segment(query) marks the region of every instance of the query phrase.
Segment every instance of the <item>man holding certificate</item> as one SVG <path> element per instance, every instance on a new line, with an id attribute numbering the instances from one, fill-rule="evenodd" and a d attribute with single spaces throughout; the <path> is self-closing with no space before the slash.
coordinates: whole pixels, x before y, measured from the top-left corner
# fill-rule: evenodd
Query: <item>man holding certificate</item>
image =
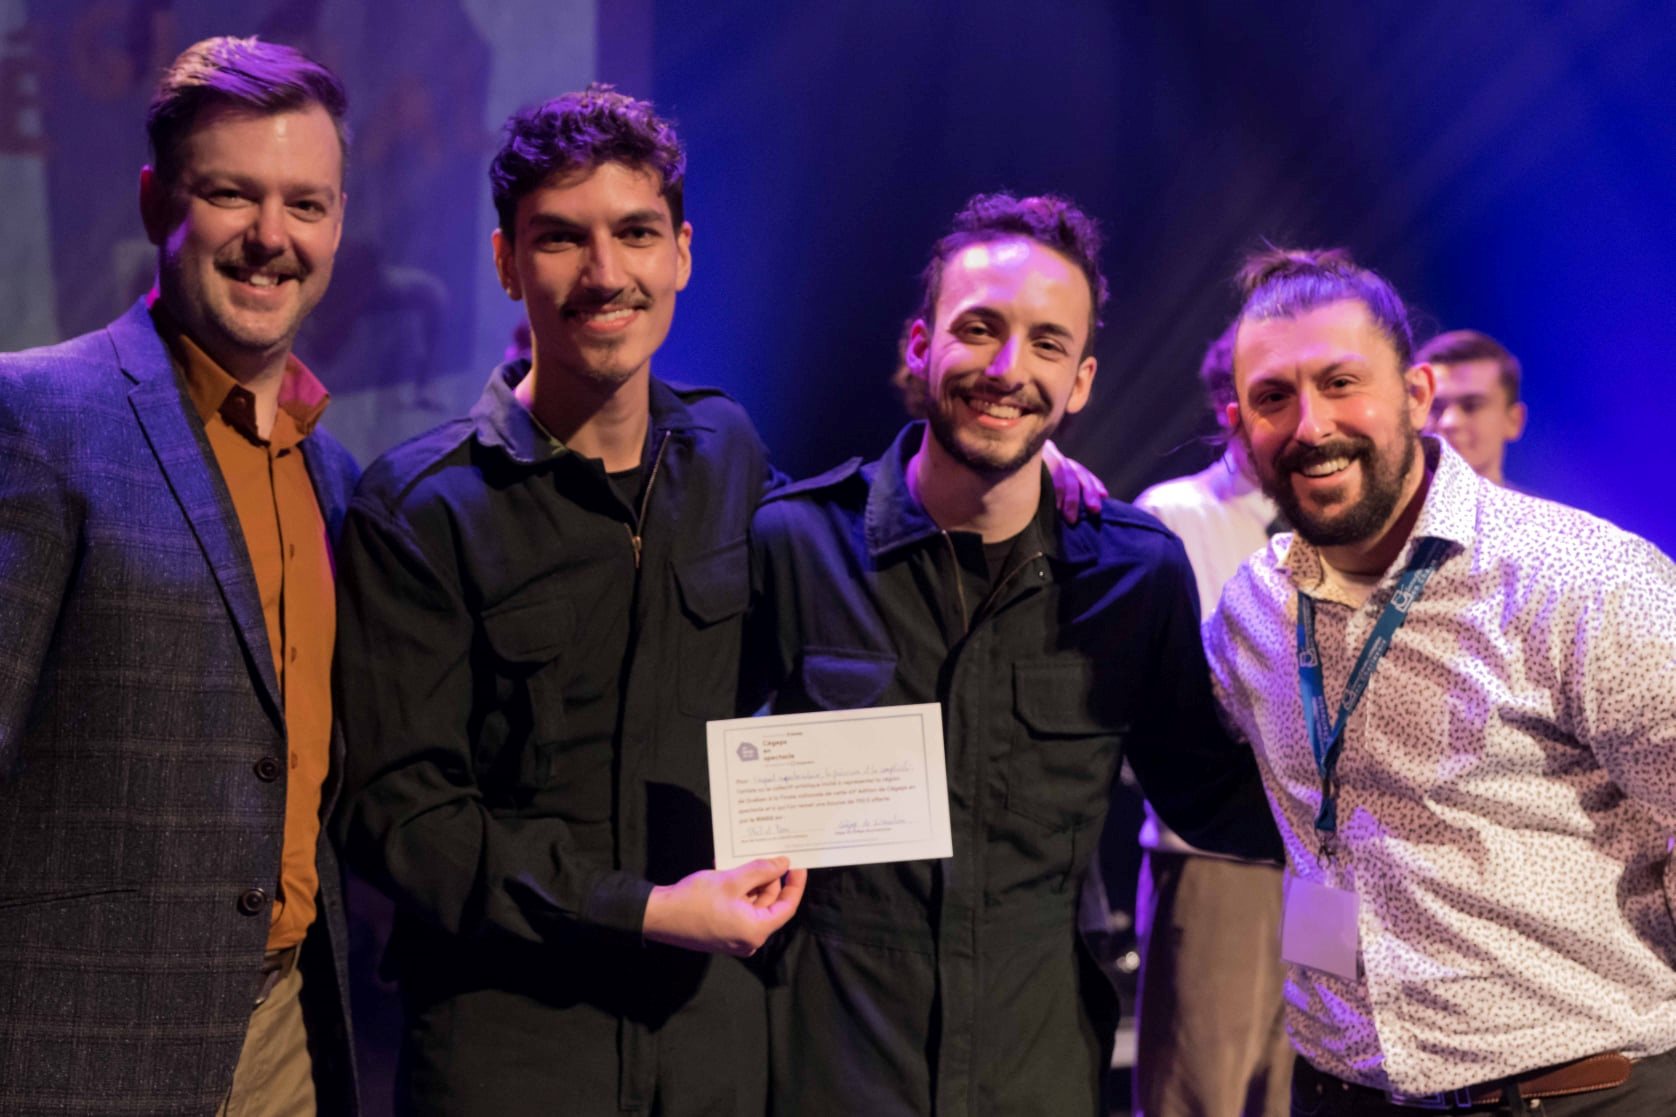
<path id="1" fill-rule="evenodd" d="M 878 462 L 849 464 L 769 498 L 753 520 L 753 683 L 773 692 L 774 713 L 805 713 L 720 755 L 737 774 L 730 841 L 745 848 L 784 829 L 794 864 L 838 866 L 811 871 L 801 913 L 785 932 L 771 1002 L 773 1103 L 779 1113 L 1098 1113 L 1116 1002 L 1076 937 L 1077 890 L 1100 833 L 1122 754 L 1127 754 L 1152 803 L 1189 840 L 1258 857 L 1279 854 L 1250 755 L 1218 728 L 1199 639 L 1193 576 L 1179 541 L 1151 518 L 1115 501 L 1073 526 L 1056 518 L 1041 447 L 1065 416 L 1085 406 L 1096 374 L 1092 343 L 1105 290 L 1094 223 L 1063 198 L 974 197 L 934 251 L 907 349 L 908 368 L 926 385 L 928 422 L 911 424 Z M 839 814 L 824 848 L 807 849 L 808 804 L 825 797 Z M 744 791 L 790 787 L 785 812 L 754 809 Z M 913 842 L 946 824 L 952 857 Z M 841 734 L 850 733 L 854 763 L 829 764 Z M 909 859 L 881 860 L 879 845 L 899 837 Z M 947 777 L 942 802 L 914 791 Z"/>
<path id="2" fill-rule="evenodd" d="M 395 448 L 368 470 L 347 517 L 340 559 L 339 686 L 350 757 L 339 829 L 348 855 L 399 904 L 390 954 L 406 1013 L 397 1109 L 406 1114 L 658 1113 L 667 1117 L 759 1117 L 767 1081 L 762 982 L 743 962 L 796 908 L 802 875 L 766 858 L 725 873 L 710 869 L 700 726 L 732 713 L 747 592 L 745 535 L 751 512 L 773 471 L 742 409 L 715 390 L 671 386 L 650 371 L 691 268 L 690 229 L 683 215 L 686 156 L 672 128 L 645 103 L 596 85 L 514 114 L 490 171 L 500 223 L 492 238 L 497 274 L 509 296 L 526 305 L 534 354 L 497 367 L 472 413 Z"/>

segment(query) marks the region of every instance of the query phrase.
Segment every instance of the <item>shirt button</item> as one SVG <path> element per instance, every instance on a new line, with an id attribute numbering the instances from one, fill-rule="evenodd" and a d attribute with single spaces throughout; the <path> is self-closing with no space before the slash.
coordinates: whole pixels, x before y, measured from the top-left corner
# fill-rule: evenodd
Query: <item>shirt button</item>
<path id="1" fill-rule="evenodd" d="M 256 763 L 254 767 L 255 773 L 259 779 L 265 782 L 272 782 L 278 779 L 283 770 L 282 766 L 279 760 L 271 756 L 263 756 Z"/>
<path id="2" fill-rule="evenodd" d="M 241 893 L 238 900 L 238 910 L 245 915 L 255 915 L 261 912 L 268 902 L 268 894 L 261 888 L 250 888 Z"/>
<path id="3" fill-rule="evenodd" d="M 290 662 L 295 663 L 298 657 L 298 651 L 296 648 L 292 648 L 290 652 Z"/>

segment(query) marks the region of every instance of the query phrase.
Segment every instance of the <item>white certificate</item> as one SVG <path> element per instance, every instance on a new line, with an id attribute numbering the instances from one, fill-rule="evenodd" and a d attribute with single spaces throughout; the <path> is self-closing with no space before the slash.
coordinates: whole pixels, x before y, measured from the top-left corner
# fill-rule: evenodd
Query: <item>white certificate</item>
<path id="1" fill-rule="evenodd" d="M 786 856 L 797 869 L 951 857 L 952 849 L 940 706 L 932 703 L 845 711 L 743 718 L 708 722 L 708 758 L 716 867 L 726 870 L 760 857 Z"/>

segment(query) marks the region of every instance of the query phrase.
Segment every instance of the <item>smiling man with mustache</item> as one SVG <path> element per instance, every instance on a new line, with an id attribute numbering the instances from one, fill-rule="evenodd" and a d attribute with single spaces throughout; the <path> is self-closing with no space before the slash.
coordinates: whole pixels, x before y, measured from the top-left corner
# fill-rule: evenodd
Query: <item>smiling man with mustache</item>
<path id="1" fill-rule="evenodd" d="M 751 513 L 773 474 L 746 414 L 721 392 L 665 383 L 651 369 L 691 270 L 691 227 L 683 218 L 686 157 L 672 128 L 646 103 L 597 85 L 514 114 L 489 172 L 500 222 L 491 239 L 498 280 L 529 316 L 532 355 L 497 367 L 472 413 L 394 449 L 368 470 L 345 524 L 339 677 L 351 754 L 346 810 L 339 817 L 347 852 L 398 904 L 392 951 L 406 1019 L 398 1089 L 401 1112 L 451 1114 L 644 1113 L 760 1117 L 767 1082 L 764 988 L 744 962 L 796 910 L 804 876 L 777 859 L 713 871 L 703 722 L 734 714 L 748 575 L 745 535 Z"/>
<path id="2" fill-rule="evenodd" d="M 1228 584 L 1204 636 L 1223 709 L 1256 748 L 1286 848 L 1288 881 L 1281 942 L 1289 966 L 1287 1026 L 1295 1047 L 1292 1112 L 1327 1117 L 1398 1117 L 1419 1111 L 1644 1117 L 1676 1113 L 1676 944 L 1670 847 L 1676 800 L 1676 566 L 1649 543 L 1587 514 L 1507 490 L 1476 474 L 1446 442 L 1419 433 L 1435 396 L 1433 367 L 1415 359 L 1407 311 L 1393 286 L 1343 253 L 1271 250 L 1248 262 L 1234 348 L 1235 399 L 1226 412 L 1267 490 L 1296 527 L 1247 561 Z"/>

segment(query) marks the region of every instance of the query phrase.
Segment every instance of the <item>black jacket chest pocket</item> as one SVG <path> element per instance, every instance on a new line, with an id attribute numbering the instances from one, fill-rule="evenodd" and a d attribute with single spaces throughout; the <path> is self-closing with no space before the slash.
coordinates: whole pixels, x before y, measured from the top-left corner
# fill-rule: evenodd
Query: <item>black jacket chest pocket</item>
<path id="1" fill-rule="evenodd" d="M 868 708 L 877 705 L 895 676 L 896 658 L 892 655 L 856 649 L 807 648 L 803 653 L 799 674 L 802 691 L 811 708 L 821 710 L 842 710 Z"/>
<path id="2" fill-rule="evenodd" d="M 741 537 L 674 565 L 674 575 L 685 620 L 680 637 L 677 687 L 679 710 L 694 717 L 723 718 L 733 716 L 738 690 L 743 615 L 749 602 L 749 557 L 746 539 Z"/>
<path id="3" fill-rule="evenodd" d="M 1093 663 L 1059 660 L 1025 660 L 1014 663 L 1014 727 L 1007 769 L 1007 805 L 1010 810 L 1054 828 L 1077 827 L 1104 816 L 1117 770 L 1127 721 L 1102 700 Z"/>
<path id="4" fill-rule="evenodd" d="M 479 780 L 487 784 L 509 781 L 527 787 L 541 786 L 548 780 L 554 754 L 565 737 L 564 671 L 567 654 L 571 651 L 577 624 L 574 603 L 549 591 L 542 593 L 522 593 L 489 609 L 482 617 L 482 630 L 494 668 L 478 676 L 486 683 L 492 681 L 494 693 L 479 693 L 474 701 L 493 704 L 494 712 L 506 722 L 504 735 L 479 733 Z"/>

